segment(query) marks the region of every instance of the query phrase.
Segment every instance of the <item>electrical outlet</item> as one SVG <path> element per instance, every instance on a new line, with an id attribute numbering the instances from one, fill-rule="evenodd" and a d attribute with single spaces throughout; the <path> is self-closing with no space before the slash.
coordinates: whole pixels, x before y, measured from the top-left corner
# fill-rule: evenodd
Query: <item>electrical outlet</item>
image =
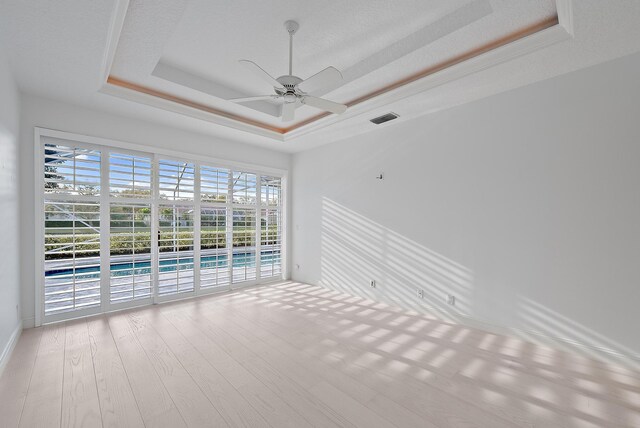
<path id="1" fill-rule="evenodd" d="M 418 289 L 416 290 L 417 292 L 417 296 L 418 298 L 423 299 L 424 297 L 424 290 L 422 289 Z"/>
<path id="2" fill-rule="evenodd" d="M 446 297 L 446 301 L 448 305 L 450 305 L 455 306 L 456 300 L 454 295 L 452 295 L 448 294 Z"/>
<path id="3" fill-rule="evenodd" d="M 374 280 L 370 280 L 370 287 L 372 288 L 376 288 L 376 281 Z"/>

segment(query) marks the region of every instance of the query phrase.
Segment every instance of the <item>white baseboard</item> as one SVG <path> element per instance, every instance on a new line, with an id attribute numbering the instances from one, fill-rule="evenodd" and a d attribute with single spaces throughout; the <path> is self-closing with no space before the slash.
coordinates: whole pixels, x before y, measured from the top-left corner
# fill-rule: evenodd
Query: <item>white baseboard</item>
<path id="1" fill-rule="evenodd" d="M 22 322 L 23 328 L 24 329 L 34 328 L 35 326 L 35 317 L 32 317 L 28 318 L 23 318 Z"/>
<path id="2" fill-rule="evenodd" d="M 575 339 L 549 335 L 549 334 L 533 330 L 520 329 L 511 327 L 505 327 L 489 323 L 485 321 L 470 317 L 464 316 L 458 320 L 461 324 L 487 331 L 493 333 L 508 336 L 512 336 L 526 341 L 532 343 L 576 354 L 609 363 L 624 366 L 636 370 L 640 370 L 640 355 L 630 352 L 623 352 L 610 348 L 605 345 L 589 344 Z"/>
<path id="3" fill-rule="evenodd" d="M 14 330 L 8 342 L 4 348 L 0 357 L 0 375 L 1 375 L 8 362 L 15 347 L 20 337 L 23 327 L 22 321 L 20 321 Z"/>
<path id="4" fill-rule="evenodd" d="M 573 338 L 554 336 L 547 333 L 533 330 L 498 325 L 485 320 L 474 317 L 458 312 L 447 307 L 440 307 L 429 305 L 425 300 L 415 304 L 399 299 L 394 299 L 384 295 L 369 295 L 362 293 L 360 297 L 378 301 L 402 308 L 419 312 L 430 315 L 448 322 L 452 322 L 503 336 L 511 336 L 535 344 L 599 360 L 606 363 L 622 366 L 636 370 L 640 370 L 640 355 L 630 350 L 614 349 L 598 340 L 594 339 L 589 343 Z M 320 282 L 315 285 L 349 294 L 355 293 Z"/>
<path id="5" fill-rule="evenodd" d="M 470 327 L 505 336 L 511 336 L 535 344 L 568 352 L 609 363 L 624 366 L 636 370 L 640 370 L 640 355 L 630 351 L 626 352 L 611 348 L 604 344 L 600 344 L 596 341 L 590 343 L 586 343 L 577 339 L 551 335 L 547 333 L 529 329 L 510 327 L 495 324 L 491 322 L 464 314 L 449 311 L 445 312 L 440 308 L 425 306 L 423 312 L 441 317 Z"/>

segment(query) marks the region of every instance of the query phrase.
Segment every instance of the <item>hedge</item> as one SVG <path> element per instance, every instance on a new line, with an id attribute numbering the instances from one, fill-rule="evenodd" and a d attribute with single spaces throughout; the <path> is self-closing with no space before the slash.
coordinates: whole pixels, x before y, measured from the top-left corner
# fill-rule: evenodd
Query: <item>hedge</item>
<path id="1" fill-rule="evenodd" d="M 75 234 L 75 251 L 71 247 L 74 240 L 74 235 L 62 234 L 58 235 L 45 235 L 45 242 L 46 260 L 67 258 L 75 252 L 75 257 L 91 257 L 99 255 L 99 234 Z M 150 253 L 150 232 L 137 232 L 133 234 L 111 234 L 110 239 L 111 255 L 120 255 L 131 254 L 133 249 L 137 253 Z M 193 250 L 193 232 L 180 232 L 175 235 L 170 231 L 161 231 L 159 238 L 162 246 L 160 251 L 165 252 L 189 250 Z M 226 248 L 226 231 L 206 230 L 201 233 L 201 249 L 209 249 Z M 250 247 L 256 234 L 253 230 L 233 231 L 233 247 Z M 276 244 L 278 235 L 276 228 L 271 228 L 263 232 L 263 240 L 267 245 Z M 62 250 L 53 253 L 49 252 L 62 247 L 68 247 Z"/>

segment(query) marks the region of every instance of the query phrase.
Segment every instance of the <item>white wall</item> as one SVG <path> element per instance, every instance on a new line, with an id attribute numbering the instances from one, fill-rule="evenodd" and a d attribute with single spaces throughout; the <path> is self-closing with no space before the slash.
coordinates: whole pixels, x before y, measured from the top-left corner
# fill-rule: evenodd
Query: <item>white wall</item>
<path id="1" fill-rule="evenodd" d="M 34 127 L 41 127 L 144 145 L 155 148 L 183 151 L 186 154 L 204 155 L 227 160 L 281 169 L 289 169 L 290 155 L 260 148 L 237 142 L 215 140 L 211 137 L 179 130 L 174 128 L 143 121 L 113 115 L 30 95 L 24 95 L 22 99 L 20 135 L 21 192 L 23 196 L 20 201 L 21 216 L 20 233 L 24 244 L 21 251 L 22 293 L 22 308 L 25 327 L 33 326 L 35 314 L 34 300 L 35 296 L 34 223 Z"/>
<path id="2" fill-rule="evenodd" d="M 640 353 L 640 79 L 640 54 L 508 92 L 409 122 L 383 125 L 377 131 L 293 156 L 293 278 L 442 315 L 470 323 L 531 331 L 629 355 Z M 456 295 L 457 305 L 451 308 L 443 302 L 447 292 Z M 425 289 L 425 300 L 417 299 L 416 288 Z M 376 289 L 369 288 L 369 278 L 379 283 Z M 383 171 L 383 181 L 373 178 Z"/>
<path id="3" fill-rule="evenodd" d="M 4 353 L 10 343 L 13 334 L 19 333 L 20 323 L 19 303 L 20 299 L 20 285 L 19 256 L 20 242 L 18 233 L 19 215 L 18 201 L 19 197 L 18 173 L 19 96 L 18 89 L 12 77 L 7 63 L 0 51 L 0 236 L 2 240 L 2 250 L 0 250 L 0 371 L 2 367 Z"/>

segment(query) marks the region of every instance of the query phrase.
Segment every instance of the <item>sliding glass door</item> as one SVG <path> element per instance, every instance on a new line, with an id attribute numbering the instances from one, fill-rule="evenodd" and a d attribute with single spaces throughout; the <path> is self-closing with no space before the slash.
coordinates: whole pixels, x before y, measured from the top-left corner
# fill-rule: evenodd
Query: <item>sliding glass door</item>
<path id="1" fill-rule="evenodd" d="M 262 278 L 280 276 L 282 272 L 282 267 L 281 258 L 283 241 L 282 228 L 283 221 L 282 208 L 282 181 L 280 177 L 262 175 L 261 178 L 261 198 L 260 235 L 261 263 L 260 274 Z"/>
<path id="2" fill-rule="evenodd" d="M 110 152 L 108 165 L 109 195 L 109 261 L 107 266 L 109 273 L 109 303 L 114 305 L 131 302 L 150 301 L 153 290 L 151 259 L 152 251 L 152 201 L 153 161 L 150 155 L 115 152 Z"/>
<path id="3" fill-rule="evenodd" d="M 194 226 L 195 165 L 191 162 L 162 159 L 158 163 L 158 192 L 159 196 L 158 211 L 158 296 L 174 295 L 180 293 L 189 293 L 195 291 L 194 264 Z"/>
<path id="4" fill-rule="evenodd" d="M 38 290 L 41 302 L 41 321 L 48 322 L 224 290 L 239 286 L 282 277 L 282 177 L 220 166 L 201 160 L 182 159 L 42 135 L 39 149 L 43 178 L 41 183 L 42 209 L 39 221 L 43 247 L 42 274 Z"/>
<path id="5" fill-rule="evenodd" d="M 231 222 L 229 218 L 231 212 L 229 205 L 230 201 L 229 197 L 231 184 L 231 171 L 227 169 L 201 165 L 199 170 L 200 218 L 200 234 L 199 238 L 200 260 L 200 290 L 225 290 L 231 285 L 231 263 L 232 259 L 231 246 Z"/>
<path id="6" fill-rule="evenodd" d="M 100 267 L 102 255 L 100 244 L 101 234 L 104 229 L 100 214 L 102 153 L 98 149 L 77 147 L 64 141 L 56 141 L 55 144 L 47 144 L 42 147 L 43 163 L 43 188 L 42 221 L 44 240 L 44 266 L 45 272 L 42 290 L 40 295 L 44 313 L 49 314 L 65 312 L 72 312 L 80 314 L 91 313 L 101 306 L 101 287 L 102 273 Z"/>

